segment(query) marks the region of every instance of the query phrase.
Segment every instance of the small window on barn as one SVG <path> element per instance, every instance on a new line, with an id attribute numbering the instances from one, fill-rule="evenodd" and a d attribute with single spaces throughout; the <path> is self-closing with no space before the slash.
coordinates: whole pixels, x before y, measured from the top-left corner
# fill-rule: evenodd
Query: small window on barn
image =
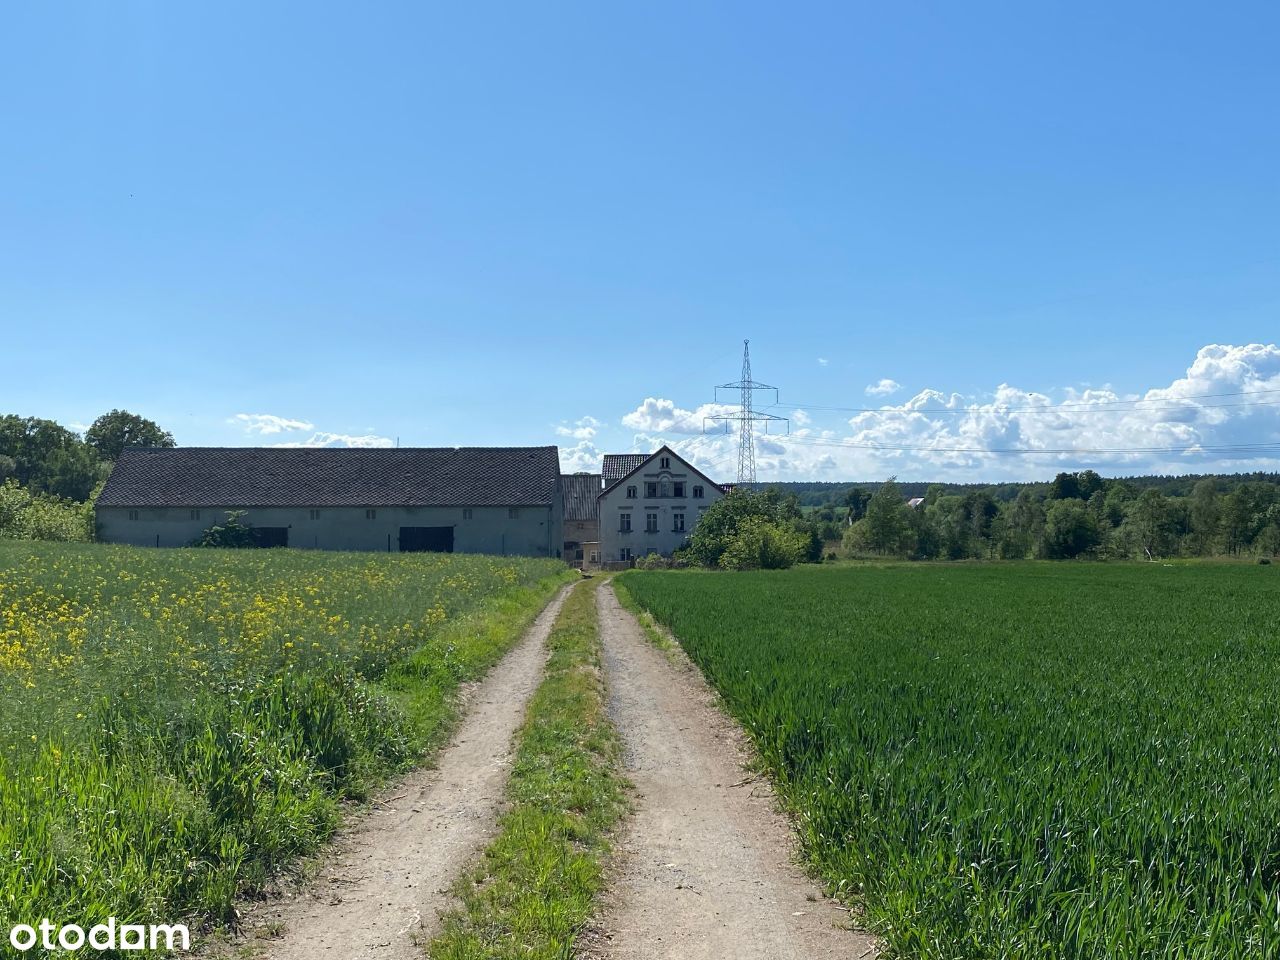
<path id="1" fill-rule="evenodd" d="M 704 489 L 702 485 L 694 485 L 692 489 L 692 496 L 696 499 L 702 499 L 704 496 Z"/>
<path id="2" fill-rule="evenodd" d="M 660 460 L 660 469 L 670 469 L 670 457 L 662 457 Z"/>
<path id="3" fill-rule="evenodd" d="M 130 521 L 135 521 L 139 520 L 139 510 L 130 510 L 128 516 Z"/>
<path id="4" fill-rule="evenodd" d="M 315 521 L 320 519 L 320 509 L 310 509 L 309 514 L 310 520 Z"/>
<path id="5" fill-rule="evenodd" d="M 193 520 L 197 520 L 197 521 L 201 519 L 201 511 L 198 509 L 191 509 L 190 512 L 190 519 Z"/>
<path id="6" fill-rule="evenodd" d="M 366 509 L 366 519 L 373 520 L 371 519 L 376 519 L 376 509 Z"/>
<path id="7" fill-rule="evenodd" d="M 510 507 L 508 511 L 508 515 L 509 519 L 517 519 L 519 516 L 519 508 L 515 507 Z"/>
<path id="8" fill-rule="evenodd" d="M 637 499 L 637 486 L 631 485 L 626 487 L 626 499 Z"/>
<path id="9" fill-rule="evenodd" d="M 473 512 L 472 508 L 463 508 L 463 520 L 469 520 L 473 519 Z"/>

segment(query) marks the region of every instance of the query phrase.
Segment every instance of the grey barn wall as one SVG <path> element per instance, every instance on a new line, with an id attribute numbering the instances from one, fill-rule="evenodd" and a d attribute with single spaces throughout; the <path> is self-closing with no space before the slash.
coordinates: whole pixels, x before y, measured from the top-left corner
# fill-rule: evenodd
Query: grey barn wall
<path id="1" fill-rule="evenodd" d="M 471 507 L 472 519 L 464 519 L 464 507 L 376 507 L 376 518 L 367 520 L 365 507 L 320 507 L 319 520 L 311 520 L 309 507 L 239 508 L 195 505 L 163 508 L 97 507 L 98 538 L 103 542 L 151 546 L 176 547 L 188 545 L 210 526 L 222 521 L 229 509 L 245 509 L 245 521 L 259 527 L 288 527 L 290 548 L 365 551 L 397 551 L 400 527 L 454 527 L 454 552 L 557 557 L 562 547 L 562 509 L 556 506 L 519 506 L 517 518 L 509 518 L 509 507 Z M 191 519 L 192 509 L 200 510 L 200 519 Z M 137 510 L 139 520 L 128 519 L 132 510 Z"/>

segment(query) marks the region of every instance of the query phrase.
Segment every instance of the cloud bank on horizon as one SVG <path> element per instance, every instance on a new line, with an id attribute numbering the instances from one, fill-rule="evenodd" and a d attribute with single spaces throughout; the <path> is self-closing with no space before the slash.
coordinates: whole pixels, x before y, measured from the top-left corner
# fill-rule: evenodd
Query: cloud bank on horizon
<path id="1" fill-rule="evenodd" d="M 1106 475 L 1217 473 L 1280 470 L 1280 346 L 1254 343 L 1239 346 L 1212 344 L 1200 348 L 1184 375 L 1137 393 L 1119 393 L 1108 387 L 1063 387 L 1058 399 L 1003 382 L 983 398 L 925 388 L 899 403 L 870 408 L 851 400 L 847 420 L 832 411 L 778 410 L 791 417 L 791 435 L 757 435 L 757 474 L 761 481 L 843 481 L 880 479 L 890 475 L 909 480 L 992 481 L 1045 479 L 1062 470 L 1093 468 Z M 579 442 L 559 450 L 565 472 L 599 470 L 601 453 L 651 450 L 665 442 L 718 481 L 732 480 L 736 462 L 736 433 L 717 432 L 706 418 L 734 407 L 708 403 L 689 410 L 666 398 L 647 397 L 617 423 L 631 433 L 630 440 L 610 445 L 608 425 L 592 418 L 590 434 L 572 434 Z M 886 377 L 864 388 L 865 396 L 888 397 L 902 386 Z"/>

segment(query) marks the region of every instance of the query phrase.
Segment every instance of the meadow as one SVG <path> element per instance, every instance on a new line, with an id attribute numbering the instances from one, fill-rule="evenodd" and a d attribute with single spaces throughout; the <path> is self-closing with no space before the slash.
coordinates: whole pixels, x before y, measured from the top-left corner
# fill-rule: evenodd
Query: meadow
<path id="1" fill-rule="evenodd" d="M 450 695 L 460 683 L 480 676 L 511 646 L 567 573 L 556 561 L 452 555 L 321 554 L 292 551 L 165 550 L 0 541 L 0 927 L 44 917 L 88 926 L 111 915 L 130 923 L 228 917 L 236 897 L 254 889 L 291 858 L 313 849 L 334 829 L 342 800 L 362 797 L 372 782 L 421 758 L 444 734 L 452 716 Z"/>
<path id="2" fill-rule="evenodd" d="M 863 565 L 755 573 L 631 572 L 619 579 L 635 601 L 671 629 L 751 734 L 797 820 L 806 855 L 828 884 L 862 909 L 864 922 L 882 934 L 895 957 L 951 958 L 1163 958 L 1189 960 L 1280 957 L 1280 578 L 1275 567 L 1198 564 Z"/>

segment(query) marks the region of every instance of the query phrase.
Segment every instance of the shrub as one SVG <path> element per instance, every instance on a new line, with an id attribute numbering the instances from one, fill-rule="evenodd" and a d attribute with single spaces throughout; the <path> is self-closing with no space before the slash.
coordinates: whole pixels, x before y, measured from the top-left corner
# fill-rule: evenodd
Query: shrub
<path id="1" fill-rule="evenodd" d="M 731 570 L 770 569 L 785 569 L 807 557 L 809 542 L 807 535 L 789 530 L 780 525 L 755 518 L 750 518 L 741 522 L 718 560 L 722 568 Z"/>
<path id="2" fill-rule="evenodd" d="M 243 521 L 245 511 L 228 511 L 224 523 L 210 526 L 192 545 L 200 547 L 231 548 L 255 547 L 254 531 L 251 525 Z"/>
<path id="3" fill-rule="evenodd" d="M 13 479 L 0 483 L 0 538 L 23 540 L 82 541 L 92 540 L 92 503 L 79 504 L 56 497 L 33 492 L 20 486 Z"/>

